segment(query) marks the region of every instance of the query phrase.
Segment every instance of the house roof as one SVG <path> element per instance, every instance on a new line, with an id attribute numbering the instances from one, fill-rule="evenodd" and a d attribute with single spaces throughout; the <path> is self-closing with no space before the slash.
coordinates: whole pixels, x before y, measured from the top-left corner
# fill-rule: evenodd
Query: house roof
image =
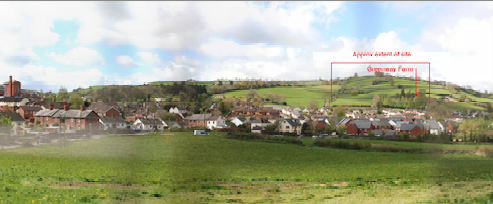
<path id="1" fill-rule="evenodd" d="M 24 122 L 25 120 L 20 114 L 16 113 L 12 113 L 0 112 L 0 117 L 4 116 L 9 117 L 10 117 L 11 121 L 14 122 L 14 121 L 16 122 L 20 122 L 20 121 Z"/>
<path id="2" fill-rule="evenodd" d="M 264 128 L 265 127 L 256 126 L 258 127 L 253 127 L 252 130 L 263 130 Z"/>
<path id="3" fill-rule="evenodd" d="M 213 115 L 209 113 L 205 113 L 207 114 L 194 114 L 185 118 L 185 120 L 207 120 Z"/>
<path id="4" fill-rule="evenodd" d="M 356 128 L 361 129 L 370 129 L 371 125 L 371 122 L 367 121 L 355 121 L 350 123 L 353 124 Z"/>
<path id="5" fill-rule="evenodd" d="M 91 110 L 86 110 L 82 111 L 78 110 L 67 110 L 67 111 L 56 109 L 50 110 L 46 109 L 38 112 L 35 116 L 40 117 L 53 117 L 60 118 L 58 117 L 75 118 L 89 118 L 91 113 L 95 112 Z M 92 115 L 91 118 L 99 118 L 99 115 L 98 117 L 96 113 L 93 117 Z"/>
<path id="6" fill-rule="evenodd" d="M 28 106 L 19 106 L 19 109 L 21 109 L 25 111 L 37 111 L 44 110 L 40 107 Z"/>
<path id="7" fill-rule="evenodd" d="M 139 120 L 145 125 L 152 125 L 157 124 L 155 125 L 159 124 L 162 124 L 162 121 L 158 119 L 148 119 L 138 118 L 138 120 Z"/>
<path id="8" fill-rule="evenodd" d="M 110 124 L 125 123 L 125 119 L 122 117 L 100 117 L 100 121 L 104 123 Z"/>
<path id="9" fill-rule="evenodd" d="M 284 121 L 287 121 L 291 126 L 295 126 L 295 120 L 296 122 L 296 126 L 301 126 L 300 120 L 290 119 L 284 119 Z M 278 123 L 281 124 L 282 120 L 281 122 Z"/>
<path id="10" fill-rule="evenodd" d="M 260 120 L 255 120 L 251 121 L 251 123 L 262 123 L 262 121 Z"/>
<path id="11" fill-rule="evenodd" d="M 20 102 L 25 98 L 13 97 L 2 97 L 4 98 L 0 98 L 0 101 L 5 102 Z"/>
<path id="12" fill-rule="evenodd" d="M 423 125 L 419 124 L 411 124 L 405 123 L 401 125 L 400 129 L 405 131 L 408 130 L 410 131 L 416 127 L 417 127 L 421 130 L 423 130 Z"/>
<path id="13" fill-rule="evenodd" d="M 108 105 L 102 102 L 92 102 L 90 106 L 85 109 L 89 110 L 93 110 L 97 113 L 105 113 L 111 109 L 113 108 L 118 111 L 118 109 L 113 106 Z"/>
<path id="14" fill-rule="evenodd" d="M 242 117 L 238 117 L 236 118 L 242 122 L 243 122 L 247 119 L 243 117 Z"/>
<path id="15" fill-rule="evenodd" d="M 212 116 L 207 119 L 207 120 L 211 121 L 215 121 L 221 118 L 221 116 L 217 115 L 216 116 Z"/>
<path id="16" fill-rule="evenodd" d="M 167 127 L 179 126 L 181 127 L 186 126 L 186 123 L 182 121 L 168 121 L 165 123 L 169 126 Z"/>
<path id="17" fill-rule="evenodd" d="M 457 127 L 457 126 L 454 121 L 448 121 L 448 124 L 449 122 L 452 126 L 453 127 Z"/>
<path id="18" fill-rule="evenodd" d="M 385 134 L 385 136 L 390 136 L 395 135 L 395 130 L 387 130 Z"/>
<path id="19" fill-rule="evenodd" d="M 438 129 L 439 127 L 439 125 L 437 121 L 433 120 L 426 120 L 424 124 L 424 126 L 428 129 Z"/>
<path id="20" fill-rule="evenodd" d="M 371 130 L 371 133 L 372 131 L 375 135 L 379 136 L 383 134 L 383 130 Z"/>

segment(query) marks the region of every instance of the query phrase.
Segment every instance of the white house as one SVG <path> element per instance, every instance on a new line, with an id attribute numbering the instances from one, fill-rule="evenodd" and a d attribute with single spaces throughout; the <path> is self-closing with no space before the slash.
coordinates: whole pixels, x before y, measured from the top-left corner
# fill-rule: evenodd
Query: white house
<path id="1" fill-rule="evenodd" d="M 208 129 L 221 128 L 225 128 L 227 127 L 225 123 L 225 121 L 222 116 L 211 116 L 207 121 L 207 127 Z"/>
<path id="2" fill-rule="evenodd" d="M 231 119 L 231 123 L 235 124 L 238 128 L 239 125 L 242 125 L 246 120 L 246 118 L 242 117 L 235 117 L 232 121 Z"/>
<path id="3" fill-rule="evenodd" d="M 187 113 L 187 109 L 186 108 L 177 106 L 178 107 L 174 107 L 170 108 L 169 112 L 172 113 L 179 114 L 183 114 Z"/>
<path id="4" fill-rule="evenodd" d="M 153 130 L 154 128 L 160 130 L 164 129 L 164 125 L 161 120 L 157 119 L 149 119 L 137 118 L 133 124 L 137 129 L 144 130 Z"/>
<path id="5" fill-rule="evenodd" d="M 109 128 L 123 129 L 127 128 L 127 127 L 126 123 L 123 117 L 100 117 L 99 120 L 105 131 L 106 130 Z"/>

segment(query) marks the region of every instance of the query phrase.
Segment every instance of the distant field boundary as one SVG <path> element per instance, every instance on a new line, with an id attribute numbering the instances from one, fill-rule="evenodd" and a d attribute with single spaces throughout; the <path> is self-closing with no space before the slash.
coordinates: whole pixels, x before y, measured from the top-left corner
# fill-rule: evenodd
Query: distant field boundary
<path id="1" fill-rule="evenodd" d="M 429 66 L 429 103 L 431 103 L 431 63 L 429 62 L 331 62 L 331 103 L 333 99 L 332 96 L 332 83 L 333 79 L 332 74 L 333 64 L 428 64 Z M 416 76 L 417 78 L 417 75 Z"/>

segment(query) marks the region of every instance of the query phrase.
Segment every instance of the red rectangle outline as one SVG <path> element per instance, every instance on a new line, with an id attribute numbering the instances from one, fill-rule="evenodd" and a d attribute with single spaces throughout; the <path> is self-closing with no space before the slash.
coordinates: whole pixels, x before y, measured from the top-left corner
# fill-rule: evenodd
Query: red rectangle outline
<path id="1" fill-rule="evenodd" d="M 428 64 L 429 66 L 429 103 L 431 103 L 431 66 L 430 62 L 331 62 L 331 103 L 332 101 L 332 65 L 335 64 Z"/>

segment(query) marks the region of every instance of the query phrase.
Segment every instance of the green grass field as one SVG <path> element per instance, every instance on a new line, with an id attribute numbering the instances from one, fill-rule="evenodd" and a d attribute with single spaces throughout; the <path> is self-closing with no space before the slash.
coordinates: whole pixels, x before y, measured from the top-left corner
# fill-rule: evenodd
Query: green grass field
<path id="1" fill-rule="evenodd" d="M 158 135 L 111 137 L 94 140 L 71 142 L 65 149 L 54 145 L 19 149 L 1 150 L 0 203 L 207 203 L 319 203 L 323 202 L 338 203 L 437 203 L 464 199 L 462 203 L 487 201 L 493 189 L 490 185 L 493 174 L 493 159 L 471 155 L 443 155 L 369 152 L 283 144 L 236 140 L 212 136 L 194 136 L 190 133 L 170 133 L 174 135 Z"/>
<path id="2" fill-rule="evenodd" d="M 351 94 L 339 94 L 339 98 L 335 99 L 331 105 L 353 105 L 370 106 L 375 94 L 386 94 L 389 96 L 393 96 L 401 93 L 401 89 L 392 88 L 387 81 L 377 85 L 371 85 L 374 76 L 362 76 L 362 77 L 352 78 L 346 81 L 342 81 L 341 85 L 345 85 L 347 90 L 349 86 L 355 87 L 359 85 L 360 89 L 358 90 L 368 91 L 368 94 L 364 93 L 361 93 L 356 96 L 352 96 Z M 328 102 L 330 102 L 331 89 L 331 85 L 321 85 L 321 83 L 314 83 L 317 81 L 306 84 L 312 84 L 312 86 L 298 87 L 284 87 L 257 89 L 257 93 L 263 96 L 267 93 L 278 94 L 282 97 L 286 98 L 287 105 L 292 106 L 307 106 L 310 101 L 314 98 L 317 100 L 319 106 L 323 105 L 323 94 L 325 94 Z M 429 86 L 428 82 L 418 80 L 417 85 L 418 92 L 423 88 L 427 94 L 429 92 L 429 88 L 431 88 L 431 97 L 438 98 L 443 94 L 453 95 L 451 91 L 447 89 L 442 89 L 441 85 L 433 85 Z M 405 93 L 416 93 L 415 81 L 411 80 L 401 79 L 394 77 L 394 86 L 403 85 L 405 89 Z M 475 110 L 484 110 L 484 108 L 468 103 L 445 103 L 446 106 L 454 110 L 460 110 L 464 109 Z M 236 90 L 223 94 L 227 97 L 244 97 L 248 90 Z M 332 86 L 332 90 L 335 94 L 340 90 L 340 86 L 335 83 Z M 468 95 L 476 101 L 481 101 L 485 102 L 491 99 L 478 98 Z"/>

